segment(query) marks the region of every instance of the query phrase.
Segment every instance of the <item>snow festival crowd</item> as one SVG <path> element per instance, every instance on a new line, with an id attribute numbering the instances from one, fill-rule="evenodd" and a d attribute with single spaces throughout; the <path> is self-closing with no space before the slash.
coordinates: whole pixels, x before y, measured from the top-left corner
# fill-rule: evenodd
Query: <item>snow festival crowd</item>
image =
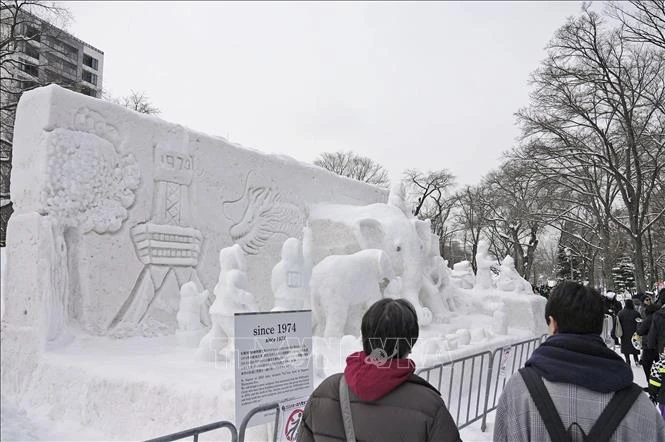
<path id="1" fill-rule="evenodd" d="M 493 440 L 505 442 L 536 441 L 665 441 L 665 289 L 661 289 L 656 298 L 648 294 L 620 303 L 615 296 L 603 297 L 597 290 L 572 281 L 565 281 L 553 288 L 547 300 L 544 316 L 550 335 L 533 353 L 522 368 L 508 379 L 497 404 Z M 373 304 L 363 315 L 361 326 L 363 350 L 347 356 L 345 372 L 330 376 L 317 387 L 307 402 L 297 434 L 297 441 L 461 441 L 460 433 L 438 390 L 415 373 L 415 363 L 408 357 L 418 338 L 419 328 L 415 309 L 407 300 L 384 298 Z M 606 313 L 614 320 L 612 334 L 626 361 L 601 337 Z M 647 391 L 634 383 L 630 360 L 631 354 L 636 364 L 641 364 L 650 382 Z M 637 358 L 641 342 L 642 358 Z"/>

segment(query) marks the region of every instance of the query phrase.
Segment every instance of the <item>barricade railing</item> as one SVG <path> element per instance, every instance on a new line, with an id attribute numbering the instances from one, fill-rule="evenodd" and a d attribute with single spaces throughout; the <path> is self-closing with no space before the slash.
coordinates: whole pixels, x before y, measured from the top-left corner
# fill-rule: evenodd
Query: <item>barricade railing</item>
<path id="1" fill-rule="evenodd" d="M 481 430 L 485 431 L 487 414 L 496 409 L 499 398 L 508 379 L 521 368 L 534 351 L 543 341 L 548 335 L 543 335 L 540 337 L 519 342 L 494 350 L 491 357 L 489 370 L 483 419 L 482 418 Z"/>
<path id="2" fill-rule="evenodd" d="M 256 407 L 249 412 L 243 419 L 239 428 L 239 442 L 245 442 L 245 433 L 248 425 L 250 421 L 256 414 L 274 409 L 276 412 L 275 417 L 274 428 L 274 432 L 272 441 L 277 442 L 279 429 L 279 424 L 280 408 L 279 403 L 272 403 Z"/>
<path id="3" fill-rule="evenodd" d="M 191 437 L 193 437 L 193 442 L 198 442 L 198 436 L 203 433 L 209 432 L 218 429 L 223 428 L 228 429 L 231 434 L 231 442 L 238 442 L 238 433 L 236 427 L 230 421 L 220 421 L 186 430 L 149 440 L 145 442 L 169 442 Z"/>
<path id="4" fill-rule="evenodd" d="M 439 390 L 456 424 L 457 428 L 461 429 L 477 421 L 482 419 L 481 430 L 486 431 L 486 415 L 496 408 L 498 399 L 508 378 L 524 365 L 526 361 L 547 335 L 523 341 L 502 347 L 492 351 L 486 351 L 418 370 L 417 374 L 424 378 Z"/>
<path id="5" fill-rule="evenodd" d="M 482 419 L 481 430 L 485 432 L 487 414 L 496 409 L 498 400 L 508 378 L 521 368 L 537 347 L 543 342 L 547 335 L 523 341 L 489 351 L 489 350 L 418 370 L 417 374 L 424 378 L 439 390 L 459 430 L 477 421 Z M 199 434 L 222 428 L 228 429 L 231 433 L 231 442 L 244 442 L 246 430 L 251 420 L 256 414 L 275 409 L 273 442 L 278 440 L 280 408 L 278 402 L 255 407 L 246 415 L 237 429 L 231 422 L 221 421 L 153 439 L 145 442 L 168 442 L 190 437 L 197 442 Z"/>
<path id="6" fill-rule="evenodd" d="M 484 414 L 484 401 L 485 397 L 484 393 L 487 389 L 487 377 L 485 373 L 489 373 L 490 361 L 492 355 L 490 351 L 480 353 L 454 360 L 431 367 L 419 370 L 418 374 L 437 388 L 440 392 L 458 428 L 462 428 L 482 418 Z"/>

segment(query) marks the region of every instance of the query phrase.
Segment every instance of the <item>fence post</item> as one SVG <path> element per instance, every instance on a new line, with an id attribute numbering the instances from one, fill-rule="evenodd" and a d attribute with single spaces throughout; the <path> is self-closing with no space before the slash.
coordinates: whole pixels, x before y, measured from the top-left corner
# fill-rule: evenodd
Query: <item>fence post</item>
<path id="1" fill-rule="evenodd" d="M 276 411 L 274 429 L 273 442 L 276 442 L 278 434 L 279 428 L 279 422 L 280 410 L 279 403 L 273 403 L 261 406 L 260 406 L 253 409 L 244 417 L 238 431 L 239 431 L 239 442 L 244 442 L 246 429 L 251 419 L 255 414 L 273 409 L 277 410 Z"/>
<path id="2" fill-rule="evenodd" d="M 487 411 L 488 403 L 491 387 L 491 382 L 494 364 L 494 357 L 496 350 L 490 354 L 489 367 L 487 376 L 486 387 L 486 392 L 482 419 L 481 424 L 481 431 L 484 432 L 487 426 L 486 423 Z"/>

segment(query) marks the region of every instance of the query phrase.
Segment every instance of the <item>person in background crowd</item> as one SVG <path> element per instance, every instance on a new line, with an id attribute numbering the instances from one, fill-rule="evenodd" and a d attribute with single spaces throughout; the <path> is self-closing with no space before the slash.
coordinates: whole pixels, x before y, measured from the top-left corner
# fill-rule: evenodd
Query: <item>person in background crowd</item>
<path id="1" fill-rule="evenodd" d="M 633 303 L 635 309 L 642 318 L 643 316 L 644 304 L 643 302 L 645 298 L 645 294 L 640 292 L 632 296 Z"/>
<path id="2" fill-rule="evenodd" d="M 650 399 L 657 405 L 664 420 L 665 418 L 665 386 L 663 386 L 663 382 L 665 382 L 665 353 L 661 353 L 658 361 L 653 364 L 650 374 L 648 390 Z"/>
<path id="3" fill-rule="evenodd" d="M 655 348 L 660 355 L 665 347 L 665 306 L 661 306 L 653 315 L 652 322 L 647 337 L 648 344 L 651 348 Z"/>
<path id="4" fill-rule="evenodd" d="M 658 359 L 658 353 L 656 347 L 650 347 L 647 337 L 653 320 L 653 314 L 658 310 L 657 306 L 651 303 L 647 303 L 645 310 L 645 317 L 642 322 L 638 324 L 636 333 L 642 337 L 642 351 L 641 364 L 645 373 L 645 376 L 648 381 L 651 372 L 651 368 L 655 360 Z"/>
<path id="5" fill-rule="evenodd" d="M 415 374 L 415 364 L 411 359 L 406 359 L 418 337 L 419 329 L 415 308 L 407 300 L 384 298 L 374 303 L 363 316 L 361 323 L 363 350 L 347 357 L 344 373 L 332 375 L 323 381 L 311 395 L 304 410 L 297 437 L 297 442 L 358 440 L 363 441 L 461 441 L 458 430 L 439 392 L 425 380 Z M 353 431 L 353 438 L 348 434 Z"/>
<path id="6" fill-rule="evenodd" d="M 646 294 L 643 300 L 642 306 L 642 310 L 639 312 L 644 320 L 645 316 L 646 318 L 646 310 L 648 306 L 653 305 L 653 302 L 652 297 L 650 294 Z"/>
<path id="7" fill-rule="evenodd" d="M 618 317 L 623 333 L 620 339 L 621 343 L 621 352 L 624 356 L 626 360 L 626 363 L 630 365 L 630 355 L 633 355 L 636 367 L 639 363 L 638 359 L 639 351 L 632 345 L 632 338 L 637 329 L 637 324 L 636 320 L 640 317 L 639 313 L 635 310 L 632 299 L 627 299 L 625 302 L 625 307 L 619 312 Z"/>
<path id="8" fill-rule="evenodd" d="M 553 289 L 544 309 L 550 336 L 533 353 L 523 368 L 509 379 L 498 402 L 493 440 L 497 442 L 518 442 L 555 440 L 555 432 L 550 432 L 550 428 L 558 429 L 566 435 L 559 440 L 582 440 L 593 431 L 598 440 L 611 441 L 638 441 L 665 442 L 665 423 L 642 389 L 633 383 L 632 371 L 615 352 L 608 348 L 600 337 L 603 324 L 603 302 L 599 293 L 594 289 L 572 281 L 565 281 Z M 601 422 L 599 418 L 607 406 L 618 411 L 617 401 L 628 406 L 626 414 L 618 413 L 611 418 L 606 415 Z M 542 414 L 535 401 L 546 400 L 548 395 L 550 400 L 549 413 Z M 531 393 L 532 387 L 540 382 L 537 396 Z"/>
<path id="9" fill-rule="evenodd" d="M 658 293 L 655 303 L 660 307 L 662 307 L 664 304 L 665 306 L 665 288 L 661 288 Z"/>
<path id="10" fill-rule="evenodd" d="M 612 317 L 612 328 L 610 334 L 614 341 L 615 346 L 619 344 L 619 340 L 615 333 L 616 328 L 617 316 L 618 312 L 622 309 L 621 304 L 616 298 L 616 293 L 609 291 L 611 292 L 607 292 L 603 298 L 604 312 Z"/>

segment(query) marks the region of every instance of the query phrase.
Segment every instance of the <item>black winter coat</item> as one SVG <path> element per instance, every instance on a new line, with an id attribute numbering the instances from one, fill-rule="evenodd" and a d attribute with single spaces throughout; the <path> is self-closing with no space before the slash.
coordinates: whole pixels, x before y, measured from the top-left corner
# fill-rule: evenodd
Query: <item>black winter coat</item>
<path id="1" fill-rule="evenodd" d="M 640 323 L 638 325 L 636 332 L 639 336 L 642 336 L 642 349 L 655 349 L 655 347 L 650 347 L 648 341 L 647 337 L 650 330 L 653 319 L 654 312 L 649 314 L 647 314 L 643 321 Z"/>
<path id="2" fill-rule="evenodd" d="M 641 318 L 640 314 L 636 310 L 624 308 L 618 313 L 618 320 L 620 321 L 623 333 L 622 337 L 620 338 L 621 342 L 621 353 L 626 354 L 639 354 L 639 352 L 632 344 L 632 336 L 637 330 L 637 325 L 636 319 Z"/>
<path id="3" fill-rule="evenodd" d="M 660 309 L 654 313 L 650 329 L 647 338 L 649 348 L 654 348 L 657 350 L 658 354 L 662 353 L 665 346 L 665 307 Z"/>

